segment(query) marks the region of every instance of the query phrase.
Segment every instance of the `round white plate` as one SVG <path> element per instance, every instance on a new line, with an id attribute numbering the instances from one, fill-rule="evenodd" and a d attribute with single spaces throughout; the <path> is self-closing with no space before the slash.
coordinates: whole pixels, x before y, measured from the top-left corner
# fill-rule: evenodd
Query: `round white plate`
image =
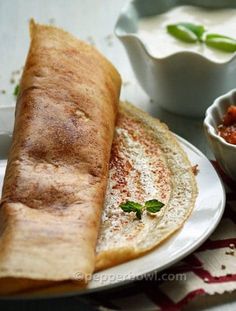
<path id="1" fill-rule="evenodd" d="M 196 178 L 198 186 L 199 194 L 193 212 L 183 227 L 163 244 L 147 254 L 141 257 L 94 274 L 86 289 L 78 292 L 62 293 L 58 294 L 58 296 L 78 294 L 82 294 L 94 291 L 107 289 L 116 286 L 121 285 L 136 279 L 144 279 L 147 274 L 160 271 L 175 263 L 192 252 L 206 240 L 214 230 L 218 224 L 223 214 L 225 203 L 225 193 L 221 182 L 213 167 L 209 161 L 198 149 L 182 138 L 177 136 L 179 141 L 186 152 L 190 160 L 193 165 L 198 164 L 200 170 Z M 0 188 L 2 183 L 6 164 L 6 160 L 0 160 Z"/>

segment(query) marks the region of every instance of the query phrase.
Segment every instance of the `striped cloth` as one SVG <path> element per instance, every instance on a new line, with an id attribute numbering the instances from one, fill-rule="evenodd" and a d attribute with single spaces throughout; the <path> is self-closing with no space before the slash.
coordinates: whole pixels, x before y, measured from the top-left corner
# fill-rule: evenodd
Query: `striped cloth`
<path id="1" fill-rule="evenodd" d="M 128 286 L 102 293 L 87 295 L 88 300 L 98 307 L 99 310 L 129 310 L 150 311 L 157 310 L 174 311 L 180 310 L 196 297 L 200 295 L 215 295 L 230 292 L 236 289 L 236 183 L 231 180 L 223 173 L 214 161 L 213 164 L 221 176 L 226 188 L 227 200 L 225 211 L 222 219 L 216 230 L 206 242 L 193 253 L 183 260 L 169 269 L 159 274 L 151 276 L 148 280 L 135 281 Z"/>

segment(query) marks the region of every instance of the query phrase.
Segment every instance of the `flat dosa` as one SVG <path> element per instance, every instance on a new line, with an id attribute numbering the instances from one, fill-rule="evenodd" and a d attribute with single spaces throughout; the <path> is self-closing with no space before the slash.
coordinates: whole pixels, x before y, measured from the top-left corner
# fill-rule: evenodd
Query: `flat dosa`
<path id="1" fill-rule="evenodd" d="M 120 106 L 111 155 L 109 180 L 99 236 L 97 244 L 96 270 L 100 270 L 123 262 L 139 256 L 157 246 L 182 226 L 192 210 L 197 194 L 196 182 L 189 160 L 174 136 L 168 129 L 166 125 L 131 105 L 126 103 Z M 144 213 L 141 220 L 136 219 L 135 213 L 126 213 L 118 206 L 128 200 L 143 204 L 147 201 L 156 199 L 166 204 L 154 217 Z"/>
<path id="2" fill-rule="evenodd" d="M 38 280 L 64 280 L 73 279 L 79 274 L 83 280 L 95 270 L 95 249 L 107 182 L 109 161 L 117 111 L 121 80 L 117 71 L 97 50 L 60 29 L 54 27 L 40 25 L 31 20 L 30 28 L 31 36 L 31 44 L 20 85 L 20 91 L 17 102 L 14 132 L 4 183 L 1 203 L 0 246 L 0 277 L 28 278 Z"/>

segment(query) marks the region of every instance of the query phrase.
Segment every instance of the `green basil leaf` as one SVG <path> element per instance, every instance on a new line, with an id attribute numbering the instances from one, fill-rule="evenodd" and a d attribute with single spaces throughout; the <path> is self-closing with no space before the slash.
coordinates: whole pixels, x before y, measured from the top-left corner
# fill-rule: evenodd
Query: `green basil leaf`
<path id="1" fill-rule="evenodd" d="M 205 38 L 205 43 L 210 47 L 211 47 L 227 52 L 231 52 L 231 53 L 236 51 L 236 40 L 232 38 L 225 36 L 217 34 L 207 34 Z"/>

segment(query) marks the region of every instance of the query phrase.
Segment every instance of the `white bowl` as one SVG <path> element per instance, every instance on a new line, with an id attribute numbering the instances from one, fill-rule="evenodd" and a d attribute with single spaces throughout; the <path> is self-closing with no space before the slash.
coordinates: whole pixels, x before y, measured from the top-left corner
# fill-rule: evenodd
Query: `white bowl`
<path id="1" fill-rule="evenodd" d="M 154 101 L 163 108 L 177 114 L 193 117 L 203 117 L 210 103 L 217 97 L 235 87 L 236 75 L 236 53 L 232 53 L 232 56 L 226 62 L 216 62 L 198 53 L 187 51 L 183 51 L 171 54 L 168 56 L 160 58 L 154 56 L 138 35 L 138 24 L 139 18 L 163 13 L 174 7 L 182 5 L 193 5 L 211 9 L 215 8 L 219 9 L 232 8 L 236 8 L 236 0 L 231 0 L 227 1 L 223 0 L 134 0 L 127 3 L 125 7 L 122 9 L 115 27 L 115 33 L 123 44 L 127 52 L 134 71 L 141 86 Z"/>
<path id="2" fill-rule="evenodd" d="M 230 105 L 236 105 L 236 89 L 233 90 L 217 98 L 211 106 L 207 109 L 204 121 L 204 126 L 206 134 L 212 150 L 214 154 L 216 159 L 226 174 L 236 181 L 236 145 L 231 144 L 225 141 L 222 137 L 217 134 L 217 127 L 222 121 L 222 119 L 227 110 Z"/>

